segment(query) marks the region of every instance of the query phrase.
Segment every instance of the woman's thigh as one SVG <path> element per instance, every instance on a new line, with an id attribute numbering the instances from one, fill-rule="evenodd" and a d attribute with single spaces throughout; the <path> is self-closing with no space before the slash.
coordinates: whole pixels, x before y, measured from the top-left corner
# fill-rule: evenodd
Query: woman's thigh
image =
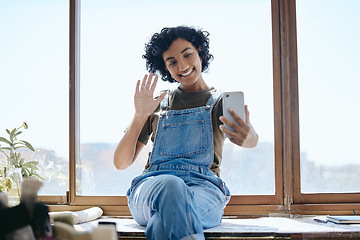
<path id="1" fill-rule="evenodd" d="M 194 194 L 194 201 L 200 218 L 204 229 L 210 228 L 220 225 L 223 215 L 223 211 L 226 204 L 226 198 L 221 190 L 211 182 L 204 180 L 200 181 L 195 181 L 188 184 L 192 190 Z"/>
<path id="2" fill-rule="evenodd" d="M 223 210 L 226 204 L 225 196 L 219 188 L 207 180 L 195 178 L 186 179 L 186 184 L 182 178 L 172 175 L 160 175 L 156 176 L 150 177 L 139 182 L 129 197 L 129 207 L 133 217 L 141 225 L 146 226 L 153 213 L 153 201 L 157 198 L 162 195 L 172 203 L 165 201 L 166 203 L 160 205 L 164 207 L 169 204 L 172 207 L 167 207 L 167 209 L 177 209 L 177 211 L 184 208 L 182 205 L 176 206 L 171 205 L 179 200 L 178 198 L 186 197 L 186 204 L 191 204 L 190 209 L 195 212 L 191 213 L 198 216 L 197 219 L 200 219 L 202 224 L 203 228 L 209 228 L 214 227 L 220 224 L 223 214 Z M 176 199 L 169 200 L 174 197 Z"/>
<path id="3" fill-rule="evenodd" d="M 175 206 L 176 201 L 170 199 L 174 197 L 180 200 L 186 195 L 187 187 L 182 179 L 173 175 L 160 175 L 147 178 L 138 183 L 136 187 L 128 197 L 129 207 L 133 217 L 139 224 L 145 226 L 150 219 L 153 213 L 160 209 L 155 209 L 156 206 L 169 210 L 170 209 L 179 209 L 179 206 Z"/>

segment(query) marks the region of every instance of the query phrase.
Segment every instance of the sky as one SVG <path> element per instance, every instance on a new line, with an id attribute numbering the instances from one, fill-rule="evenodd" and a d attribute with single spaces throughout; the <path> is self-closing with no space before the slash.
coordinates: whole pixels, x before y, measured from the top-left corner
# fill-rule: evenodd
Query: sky
<path id="1" fill-rule="evenodd" d="M 133 112 L 132 98 L 136 82 L 146 73 L 144 61 L 141 57 L 145 43 L 153 33 L 165 26 L 174 26 L 183 24 L 199 27 L 210 32 L 210 51 L 216 57 L 204 77 L 209 84 L 224 91 L 240 90 L 245 93 L 245 101 L 249 106 L 252 123 L 263 142 L 273 142 L 272 61 L 270 1 L 215 1 L 183 1 L 179 4 L 160 1 L 130 1 L 102 1 L 100 6 L 97 1 L 87 1 L 82 2 L 81 25 L 81 139 L 82 143 L 95 142 L 116 143 L 131 120 Z M 360 2 L 355 0 L 341 1 L 342 5 L 338 6 L 338 1 L 322 1 L 297 0 L 297 13 L 301 147 L 310 159 L 320 164 L 333 165 L 359 162 L 360 152 L 358 136 L 360 132 L 359 122 L 360 116 L 354 112 L 360 102 L 357 92 L 359 88 L 359 44 L 360 40 L 359 25 Z M 0 101 L 1 105 L 0 122 L 0 136 L 5 135 L 5 129 L 20 126 L 24 120 L 29 123 L 29 129 L 22 135 L 36 146 L 54 149 L 59 155 L 67 157 L 68 125 L 68 1 L 32 1 L 18 0 L 10 1 L 0 0 Z M 160 83 L 157 90 L 177 86 Z"/>
<path id="2" fill-rule="evenodd" d="M 360 149 L 359 145 L 360 125 L 360 115 L 357 110 L 360 104 L 360 97 L 358 93 L 360 86 L 360 62 L 359 58 L 360 52 L 360 20 L 359 16 L 360 10 L 360 1 L 353 0 L 341 1 L 320 1 L 298 0 L 297 6 L 298 63 L 299 67 L 298 74 L 299 82 L 301 150 L 307 153 L 310 160 L 327 165 L 337 165 L 360 162 Z"/>

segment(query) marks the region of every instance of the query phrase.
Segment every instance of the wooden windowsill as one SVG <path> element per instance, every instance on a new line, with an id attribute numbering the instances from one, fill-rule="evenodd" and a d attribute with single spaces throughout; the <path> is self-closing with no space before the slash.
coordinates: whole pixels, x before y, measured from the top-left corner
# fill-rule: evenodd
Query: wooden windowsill
<path id="1" fill-rule="evenodd" d="M 276 215 L 280 216 L 299 215 L 345 215 L 352 214 L 353 210 L 360 213 L 360 203 L 354 204 L 295 204 L 291 206 L 291 210 L 289 211 L 284 210 L 284 205 L 229 205 L 225 208 L 224 215 L 227 216 L 252 217 L 267 216 Z M 131 216 L 127 205 L 89 205 L 48 205 L 50 211 L 74 211 L 83 210 L 92 207 L 97 206 L 103 209 L 104 215 L 109 216 Z"/>
<path id="2" fill-rule="evenodd" d="M 350 238 L 355 239 L 360 239 L 360 233 L 359 224 L 347 225 L 343 225 L 331 223 L 320 223 L 314 221 L 314 216 L 297 216 L 292 218 L 276 217 L 264 217 L 243 219 L 231 217 L 224 217 L 222 224 L 217 227 L 205 230 L 205 235 L 206 239 L 326 239 L 330 238 L 335 239 L 346 239 Z M 120 239 L 145 239 L 144 233 L 145 227 L 140 226 L 132 219 L 128 217 L 102 217 L 101 219 L 81 224 L 76 225 L 75 228 L 78 231 L 91 231 L 93 227 L 97 227 L 99 221 L 112 222 L 116 223 L 116 228 Z"/>

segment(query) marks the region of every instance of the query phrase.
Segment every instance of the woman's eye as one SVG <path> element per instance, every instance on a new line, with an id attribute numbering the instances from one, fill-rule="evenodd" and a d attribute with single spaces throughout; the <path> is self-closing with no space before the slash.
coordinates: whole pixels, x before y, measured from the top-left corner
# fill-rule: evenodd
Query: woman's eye
<path id="1" fill-rule="evenodd" d="M 167 65 L 170 66 L 171 66 L 175 64 L 175 61 L 171 62 Z"/>
<path id="2" fill-rule="evenodd" d="M 188 54 L 187 54 L 183 57 L 187 58 L 191 56 L 193 54 L 190 53 Z"/>

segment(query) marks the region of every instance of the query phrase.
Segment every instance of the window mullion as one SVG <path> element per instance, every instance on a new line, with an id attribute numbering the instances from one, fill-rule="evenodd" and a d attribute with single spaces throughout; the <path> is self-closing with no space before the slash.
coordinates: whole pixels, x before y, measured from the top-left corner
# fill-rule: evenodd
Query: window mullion
<path id="1" fill-rule="evenodd" d="M 76 158 L 79 152 L 79 88 L 80 68 L 79 70 L 80 62 L 80 0 L 70 0 L 69 29 L 69 89 L 70 93 L 69 106 L 70 113 L 69 114 L 70 128 L 69 126 L 70 131 L 69 136 L 70 136 L 69 143 L 69 179 L 70 201 L 71 205 L 75 204 L 75 166 Z"/>

